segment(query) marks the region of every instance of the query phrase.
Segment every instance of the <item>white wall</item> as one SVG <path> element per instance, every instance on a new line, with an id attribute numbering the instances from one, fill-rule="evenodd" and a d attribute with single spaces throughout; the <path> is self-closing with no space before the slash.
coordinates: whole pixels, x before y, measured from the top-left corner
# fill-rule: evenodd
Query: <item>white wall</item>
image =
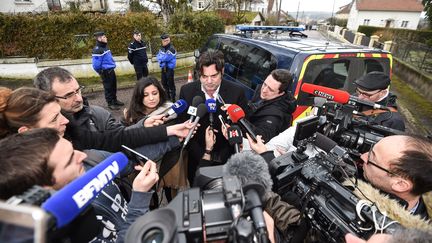
<path id="1" fill-rule="evenodd" d="M 107 5 L 108 12 L 123 12 L 125 13 L 129 8 L 129 0 L 108 0 L 106 1 Z"/>
<path id="2" fill-rule="evenodd" d="M 36 12 L 48 11 L 48 7 L 47 2 L 46 0 L 33 0 L 29 1 L 15 0 L 1 0 L 0 8 L 0 12 L 3 13 L 14 13 L 29 12 L 33 12 L 36 8 L 36 10 L 41 10 Z"/>
<path id="3" fill-rule="evenodd" d="M 385 27 L 386 23 L 386 20 L 390 19 L 394 20 L 390 28 L 399 28 L 416 29 L 420 19 L 421 12 L 408 12 L 386 11 L 357 11 L 355 4 L 354 4 L 350 11 L 350 15 L 348 19 L 347 28 L 353 31 L 357 31 L 359 25 L 364 25 L 364 20 L 369 18 L 369 26 Z M 407 27 L 401 27 L 402 21 L 408 21 Z"/>

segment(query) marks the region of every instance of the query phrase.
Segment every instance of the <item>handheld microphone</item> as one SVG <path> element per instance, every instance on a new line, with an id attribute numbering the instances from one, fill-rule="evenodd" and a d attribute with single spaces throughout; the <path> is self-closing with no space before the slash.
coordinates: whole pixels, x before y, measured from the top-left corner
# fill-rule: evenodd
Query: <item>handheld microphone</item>
<path id="1" fill-rule="evenodd" d="M 189 107 L 187 113 L 188 114 L 190 115 L 190 122 L 193 122 L 194 118 L 197 114 L 197 109 L 198 105 L 204 102 L 203 98 L 200 96 L 195 96 L 192 101 L 192 103 Z"/>
<path id="2" fill-rule="evenodd" d="M 220 95 L 219 92 L 216 97 L 217 101 L 218 101 L 222 104 L 225 105 L 226 103 Z"/>
<path id="3" fill-rule="evenodd" d="M 186 146 L 191 138 L 194 131 L 201 117 L 202 118 L 207 112 L 207 108 L 205 104 L 201 103 L 202 104 L 199 104 L 197 108 L 196 117 L 193 123 L 193 127 L 189 132 L 185 140 L 184 141 L 183 148 Z"/>
<path id="4" fill-rule="evenodd" d="M 352 103 L 359 104 L 371 107 L 374 109 L 380 109 L 389 110 L 388 107 L 377 104 L 373 102 L 362 100 L 355 96 L 350 95 L 348 92 L 341 90 L 334 89 L 322 86 L 306 83 L 304 83 L 301 88 L 302 91 L 313 95 L 318 97 L 322 97 L 328 100 L 343 104 Z"/>
<path id="5" fill-rule="evenodd" d="M 233 104 L 228 107 L 227 112 L 230 118 L 233 122 L 234 123 L 239 123 L 239 124 L 251 137 L 256 143 L 257 139 L 256 141 L 256 135 L 251 126 L 244 118 L 245 116 L 245 114 L 243 110 L 240 106 Z"/>
<path id="6" fill-rule="evenodd" d="M 210 127 L 213 128 L 214 121 L 214 117 L 213 113 L 215 113 L 217 109 L 217 105 L 215 100 L 210 98 L 205 101 L 205 104 L 207 108 L 208 114 L 209 112 L 209 117 Z"/>
<path id="7" fill-rule="evenodd" d="M 167 118 L 172 115 L 174 114 L 178 114 L 176 115 L 183 113 L 188 107 L 188 105 L 186 101 L 182 99 L 181 99 L 179 100 L 178 100 L 174 103 L 173 103 L 171 107 L 166 113 L 164 117 Z"/>
<path id="8" fill-rule="evenodd" d="M 71 182 L 52 196 L 41 205 L 43 209 L 53 215 L 56 220 L 56 226 L 59 228 L 69 223 L 83 211 L 96 197 L 100 193 L 104 187 L 110 183 L 121 170 L 127 166 L 128 160 L 126 156 L 123 153 L 119 152 L 112 155 L 97 165 L 80 177 Z"/>
<path id="9" fill-rule="evenodd" d="M 230 145 L 234 146 L 235 150 L 235 153 L 239 153 L 240 151 L 240 146 L 239 146 L 242 142 L 242 135 L 241 130 L 237 125 L 233 125 L 227 129 L 228 141 Z"/>

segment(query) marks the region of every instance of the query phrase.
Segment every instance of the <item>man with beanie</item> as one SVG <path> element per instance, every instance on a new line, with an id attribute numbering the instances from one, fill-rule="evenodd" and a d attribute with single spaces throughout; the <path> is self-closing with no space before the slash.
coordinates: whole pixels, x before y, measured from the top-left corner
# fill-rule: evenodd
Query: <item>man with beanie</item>
<path id="1" fill-rule="evenodd" d="M 368 116 L 368 120 L 373 124 L 381 125 L 387 127 L 403 131 L 405 130 L 405 126 L 403 118 L 397 109 L 396 99 L 397 99 L 396 95 L 389 92 L 389 86 L 391 81 L 388 75 L 384 74 L 383 72 L 373 71 L 361 77 L 354 82 L 357 86 L 356 93 L 359 99 L 376 103 L 380 105 L 388 107 L 389 110 L 371 109 L 371 107 L 364 107 L 362 111 L 364 114 Z"/>
<path id="2" fill-rule="evenodd" d="M 138 80 L 142 78 L 143 77 L 147 77 L 148 75 L 148 69 L 147 67 L 148 59 L 146 51 L 146 44 L 142 39 L 142 33 L 136 30 L 133 33 L 133 42 L 130 43 L 128 49 L 128 56 L 127 56 L 129 61 L 134 67 L 137 79 Z"/>
<path id="3" fill-rule="evenodd" d="M 161 70 L 161 78 L 162 84 L 165 90 L 169 97 L 174 103 L 176 99 L 176 88 L 174 82 L 174 69 L 176 65 L 176 51 L 173 46 L 170 42 L 170 38 L 168 34 L 161 34 L 162 45 L 157 55 L 157 59 L 159 63 Z"/>
<path id="4" fill-rule="evenodd" d="M 123 106 L 125 104 L 117 100 L 116 92 L 117 90 L 117 84 L 116 75 L 114 70 L 116 66 L 114 59 L 110 50 L 107 46 L 107 37 L 103 31 L 93 33 L 96 40 L 96 45 L 93 49 L 92 54 L 92 61 L 93 69 L 99 74 L 102 79 L 105 93 L 105 98 L 109 109 L 114 110 L 120 110 L 119 106 Z"/>

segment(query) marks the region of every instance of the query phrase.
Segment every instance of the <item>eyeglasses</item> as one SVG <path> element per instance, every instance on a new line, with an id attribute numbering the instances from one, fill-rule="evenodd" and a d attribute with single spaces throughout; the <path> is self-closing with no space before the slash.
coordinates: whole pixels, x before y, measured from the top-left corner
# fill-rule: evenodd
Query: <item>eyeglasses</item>
<path id="1" fill-rule="evenodd" d="M 373 93 L 369 93 L 362 91 L 357 88 L 356 91 L 356 92 L 358 95 L 362 95 L 368 98 L 372 97 L 372 96 L 377 94 L 382 91 L 380 90 L 376 91 L 378 92 Z"/>
<path id="2" fill-rule="evenodd" d="M 76 95 L 81 95 L 82 90 L 86 87 L 84 86 L 78 86 L 80 87 L 76 90 L 66 94 L 67 95 L 61 96 L 55 96 L 55 97 L 60 99 L 64 99 L 66 100 L 71 98 L 75 96 Z"/>
<path id="3" fill-rule="evenodd" d="M 392 172 L 385 168 L 379 165 L 374 162 L 371 161 L 371 155 L 373 151 L 374 146 L 375 145 L 371 146 L 370 151 L 368 153 L 367 164 L 370 164 L 383 171 L 384 171 L 389 174 L 396 176 L 399 176 L 396 173 Z"/>
<path id="4" fill-rule="evenodd" d="M 217 74 L 209 75 L 209 76 L 201 74 L 201 78 L 205 80 L 207 80 L 209 78 L 213 80 L 217 78 L 219 76 L 220 72 L 215 73 Z"/>

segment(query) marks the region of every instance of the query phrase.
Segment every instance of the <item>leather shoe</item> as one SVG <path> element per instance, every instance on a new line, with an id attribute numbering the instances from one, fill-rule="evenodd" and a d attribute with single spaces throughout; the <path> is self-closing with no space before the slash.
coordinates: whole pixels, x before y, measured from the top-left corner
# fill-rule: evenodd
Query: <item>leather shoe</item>
<path id="1" fill-rule="evenodd" d="M 124 104 L 124 103 L 117 100 L 113 102 L 114 105 L 119 106 L 123 106 Z"/>
<path id="2" fill-rule="evenodd" d="M 108 108 L 111 110 L 118 110 L 121 108 L 117 106 L 118 105 L 112 104 L 108 104 Z"/>

